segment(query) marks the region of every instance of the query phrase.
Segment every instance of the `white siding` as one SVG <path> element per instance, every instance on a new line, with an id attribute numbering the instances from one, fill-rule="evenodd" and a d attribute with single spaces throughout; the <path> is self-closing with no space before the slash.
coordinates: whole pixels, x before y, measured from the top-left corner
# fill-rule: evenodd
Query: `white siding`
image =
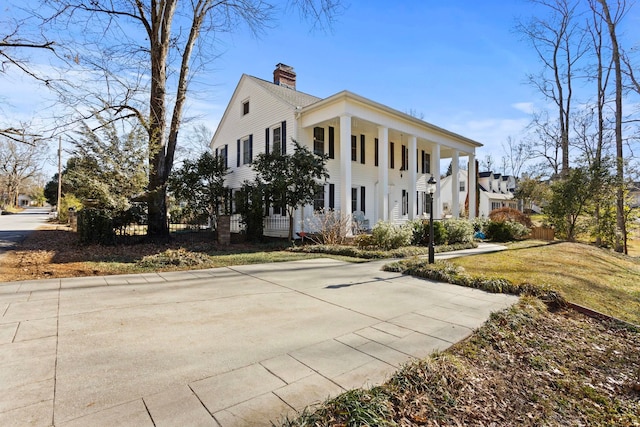
<path id="1" fill-rule="evenodd" d="M 296 129 L 295 117 L 293 108 L 268 92 L 248 78 L 243 77 L 235 91 L 216 132 L 211 145 L 213 151 L 228 145 L 228 164 L 230 173 L 226 176 L 226 185 L 231 188 L 239 188 L 245 180 L 253 180 L 255 174 L 249 165 L 243 165 L 241 158 L 240 167 L 237 166 L 237 140 L 253 135 L 253 158 L 265 151 L 265 128 L 278 125 L 283 121 L 286 121 L 287 130 L 286 134 L 287 144 L 287 152 L 293 149 L 292 137 L 295 137 Z M 249 100 L 249 114 L 242 115 L 242 105 L 245 100 Z M 239 154 L 242 156 L 242 146 Z"/>

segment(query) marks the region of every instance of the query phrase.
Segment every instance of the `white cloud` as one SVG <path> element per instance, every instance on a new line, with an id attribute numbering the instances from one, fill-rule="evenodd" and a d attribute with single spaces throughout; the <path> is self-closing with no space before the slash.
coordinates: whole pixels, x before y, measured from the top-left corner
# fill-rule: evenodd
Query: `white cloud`
<path id="1" fill-rule="evenodd" d="M 519 102 L 511 105 L 511 106 L 517 110 L 518 110 L 527 114 L 532 114 L 534 111 L 534 104 L 531 102 Z"/>

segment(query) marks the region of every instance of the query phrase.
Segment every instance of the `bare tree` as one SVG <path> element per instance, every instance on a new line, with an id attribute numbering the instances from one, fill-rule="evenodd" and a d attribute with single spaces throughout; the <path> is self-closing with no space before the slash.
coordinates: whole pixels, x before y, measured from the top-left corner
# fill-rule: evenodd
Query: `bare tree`
<path id="1" fill-rule="evenodd" d="M 190 1 L 166 0 L 114 0 L 107 2 L 76 0 L 46 0 L 47 4 L 55 9 L 56 23 L 64 22 L 75 37 L 81 38 L 68 55 L 77 64 L 102 73 L 105 84 L 98 101 L 107 109 L 114 110 L 119 117 L 136 117 L 144 126 L 148 135 L 149 152 L 148 217 L 148 236 L 153 237 L 168 236 L 166 197 L 166 184 L 172 168 L 190 82 L 194 75 L 207 65 L 207 52 L 211 49 L 217 33 L 237 31 L 242 23 L 257 35 L 269 26 L 275 10 L 275 2 L 264 0 L 195 0 Z M 312 19 L 314 25 L 327 25 L 340 10 L 340 0 L 295 0 L 288 3 Z M 78 26 L 84 29 L 82 35 L 72 29 Z M 97 51 L 101 54 L 92 58 L 91 51 Z M 141 103 L 141 96 L 148 99 Z"/>
<path id="2" fill-rule="evenodd" d="M 623 90 L 622 67 L 621 50 L 618 42 L 617 27 L 626 12 L 626 0 L 617 0 L 617 6 L 612 16 L 607 0 L 597 0 L 601 7 L 601 11 L 597 11 L 594 6 L 593 10 L 600 14 L 607 26 L 611 44 L 612 63 L 614 67 L 615 85 L 615 134 L 616 156 L 616 203 L 617 207 L 616 212 L 616 220 L 619 238 L 616 244 L 616 251 L 621 252 L 628 253 L 627 246 L 627 239 L 625 213 L 625 194 L 623 137 L 622 133 L 623 113 L 622 100 L 623 102 Z"/>
<path id="3" fill-rule="evenodd" d="M 557 176 L 561 172 L 562 164 L 561 130 L 557 120 L 550 119 L 546 111 L 534 113 L 528 128 L 532 133 L 530 138 L 534 139 L 530 142 L 531 150 L 531 159 L 542 159 L 541 163 L 537 166 L 541 175 Z"/>
<path id="4" fill-rule="evenodd" d="M 6 73 L 9 68 L 16 68 L 27 75 L 46 84 L 50 81 L 32 68 L 29 64 L 25 52 L 38 51 L 47 51 L 54 52 L 55 43 L 42 33 L 32 33 L 31 29 L 38 26 L 33 24 L 33 16 L 20 19 L 11 16 L 11 9 L 16 7 L 12 5 L 3 5 L 4 16 L 0 18 L 0 26 L 2 32 L 0 36 L 0 76 Z M 0 127 L 0 136 L 10 139 L 16 142 L 24 142 L 29 143 L 36 139 L 37 135 L 27 132 L 26 128 L 21 126 L 5 127 L 6 125 Z"/>
<path id="5" fill-rule="evenodd" d="M 549 9 L 549 15 L 546 19 L 534 18 L 529 22 L 517 24 L 517 28 L 530 42 L 543 66 L 543 70 L 539 75 L 528 75 L 529 83 L 539 91 L 546 98 L 554 103 L 558 107 L 559 148 L 562 155 L 560 172 L 565 173 L 569 167 L 570 124 L 573 98 L 573 86 L 579 61 L 587 51 L 584 41 L 584 31 L 579 24 L 577 8 L 579 1 L 563 0 L 534 0 L 532 2 Z"/>
<path id="6" fill-rule="evenodd" d="M 506 146 L 503 142 L 502 147 L 505 153 L 503 160 L 505 164 L 504 173 L 509 174 L 519 179 L 523 166 L 531 159 L 532 153 L 530 143 L 529 141 L 525 140 L 516 141 L 513 137 L 509 136 L 507 139 Z"/>
<path id="7" fill-rule="evenodd" d="M 18 196 L 25 185 L 31 180 L 38 178 L 46 159 L 46 152 L 44 144 L 40 143 L 17 142 L 12 139 L 4 138 L 0 138 L 0 179 L 2 199 L 0 203 L 15 207 L 18 203 Z"/>

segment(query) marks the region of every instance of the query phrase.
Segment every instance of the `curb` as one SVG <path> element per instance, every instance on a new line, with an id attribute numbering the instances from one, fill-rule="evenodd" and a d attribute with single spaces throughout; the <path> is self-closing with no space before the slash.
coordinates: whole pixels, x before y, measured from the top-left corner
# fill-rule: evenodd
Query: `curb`
<path id="1" fill-rule="evenodd" d="M 580 313 L 592 318 L 603 321 L 608 321 L 628 327 L 635 329 L 640 330 L 640 326 L 624 320 L 619 319 L 615 317 L 607 315 L 592 309 L 567 301 L 566 306 Z"/>

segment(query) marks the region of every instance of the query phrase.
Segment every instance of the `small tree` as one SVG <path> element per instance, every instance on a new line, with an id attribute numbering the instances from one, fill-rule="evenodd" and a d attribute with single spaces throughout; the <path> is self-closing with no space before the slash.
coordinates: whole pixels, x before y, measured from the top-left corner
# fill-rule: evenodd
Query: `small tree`
<path id="1" fill-rule="evenodd" d="M 285 205 L 289 216 L 289 226 L 288 237 L 291 241 L 293 237 L 293 218 L 295 210 L 312 202 L 318 185 L 318 181 L 327 179 L 329 175 L 325 165 L 329 156 L 316 154 L 294 140 L 294 154 L 281 154 L 280 152 L 262 153 L 258 155 L 252 166 L 257 173 L 256 181 L 263 183 L 268 195 L 264 200 L 268 203 L 274 201 L 281 202 Z"/>
<path id="2" fill-rule="evenodd" d="M 237 211 L 241 216 L 241 220 L 244 225 L 244 232 L 248 240 L 260 240 L 263 236 L 264 227 L 263 223 L 264 217 L 264 198 L 265 190 L 263 185 L 258 182 L 251 182 L 245 181 L 239 191 L 235 192 L 235 202 Z"/>
<path id="3" fill-rule="evenodd" d="M 213 224 L 213 218 L 221 212 L 228 213 L 228 203 L 227 199 L 229 191 L 224 184 L 224 179 L 228 171 L 224 157 L 214 156 L 209 152 L 205 152 L 196 160 L 185 160 L 181 168 L 174 172 L 169 181 L 169 189 L 175 196 L 178 201 L 186 202 L 185 212 L 193 217 L 205 217 Z"/>
<path id="4" fill-rule="evenodd" d="M 144 131 L 142 127 L 133 125 L 121 133 L 111 118 L 97 115 L 99 126 L 94 129 L 84 122 L 77 139 L 73 141 L 74 149 L 63 173 L 63 193 L 71 192 L 84 203 L 90 200 L 94 207 L 110 210 L 114 212 L 123 212 L 130 208 L 132 197 L 141 194 L 147 185 L 147 168 L 146 164 L 147 150 L 144 139 Z"/>
<path id="5" fill-rule="evenodd" d="M 552 184 L 551 187 L 552 194 L 548 204 L 544 209 L 549 221 L 556 227 L 557 233 L 570 241 L 574 241 L 577 233 L 582 230 L 579 223 L 580 216 L 584 214 L 592 195 L 592 178 L 586 168 L 576 168 L 570 170 L 562 179 Z"/>

